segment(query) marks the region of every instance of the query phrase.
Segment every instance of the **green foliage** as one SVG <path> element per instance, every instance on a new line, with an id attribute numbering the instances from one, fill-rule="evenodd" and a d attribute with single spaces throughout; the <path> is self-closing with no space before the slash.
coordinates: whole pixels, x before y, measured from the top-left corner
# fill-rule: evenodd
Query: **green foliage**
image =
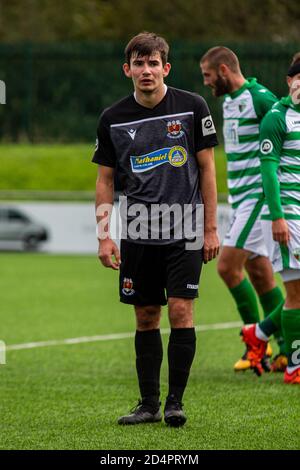
<path id="1" fill-rule="evenodd" d="M 5 81 L 7 92 L 7 105 L 0 105 L 0 141 L 61 142 L 85 142 L 94 140 L 96 126 L 100 113 L 111 104 L 132 92 L 132 82 L 124 76 L 122 69 L 124 41 L 102 41 L 97 43 L 87 42 L 83 43 L 17 44 L 0 46 L 0 79 Z M 260 82 L 269 87 L 279 97 L 287 93 L 285 78 L 287 69 L 292 56 L 299 46 L 295 44 L 258 44 L 229 43 L 224 42 L 238 54 L 245 76 L 256 76 Z M 209 42 L 193 42 L 186 39 L 172 40 L 170 59 L 172 66 L 171 72 L 166 81 L 168 85 L 199 93 L 206 98 L 219 132 L 222 126 L 221 107 L 222 98 L 218 100 L 212 97 L 210 89 L 203 86 L 203 80 L 199 66 L 199 60 L 209 47 L 215 46 L 217 37 Z"/>
<path id="2" fill-rule="evenodd" d="M 300 12 L 298 0 L 266 0 L 262 2 L 258 0 L 212 0 L 208 2 L 204 0 L 154 0 L 143 2 L 139 0 L 66 0 L 62 1 L 56 0 L 0 0 L 0 41 L 13 42 L 22 40 L 45 42 L 72 40 L 85 40 L 120 39 L 125 40 L 142 30 L 153 30 L 165 36 L 170 40 L 179 39 L 202 41 L 209 40 L 226 40 L 267 41 L 272 40 L 277 42 L 298 40 Z"/>

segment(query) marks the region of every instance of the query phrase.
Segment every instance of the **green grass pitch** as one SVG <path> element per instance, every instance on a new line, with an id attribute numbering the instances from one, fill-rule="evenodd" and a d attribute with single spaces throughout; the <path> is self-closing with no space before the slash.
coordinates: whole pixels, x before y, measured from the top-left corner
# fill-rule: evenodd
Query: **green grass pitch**
<path id="1" fill-rule="evenodd" d="M 238 327 L 226 330 L 198 332 L 197 351 L 184 401 L 188 420 L 185 427 L 178 429 L 167 428 L 163 423 L 124 427 L 115 424 L 118 417 L 136 403 L 138 393 L 134 362 L 133 338 L 22 350 L 7 351 L 7 365 L 0 365 L 1 424 L 0 449 L 177 449 L 300 449 L 299 417 L 300 413 L 299 387 L 282 384 L 282 374 L 269 374 L 259 378 L 249 371 L 240 375 L 233 372 L 232 365 L 243 351 Z M 117 273 L 102 268 L 95 256 L 52 256 L 44 254 L 0 254 L 1 297 L 0 338 L 8 345 L 47 340 L 54 340 L 134 331 L 135 325 L 131 307 L 118 303 Z M 203 267 L 200 297 L 195 306 L 195 324 L 207 324 L 238 321 L 238 317 L 230 297 L 216 273 L 216 266 L 214 262 Z M 162 398 L 166 396 L 167 363 L 165 354 L 161 376 Z M 164 310 L 162 326 L 167 327 L 167 316 Z M 164 345 L 166 351 L 168 335 L 163 335 Z"/>

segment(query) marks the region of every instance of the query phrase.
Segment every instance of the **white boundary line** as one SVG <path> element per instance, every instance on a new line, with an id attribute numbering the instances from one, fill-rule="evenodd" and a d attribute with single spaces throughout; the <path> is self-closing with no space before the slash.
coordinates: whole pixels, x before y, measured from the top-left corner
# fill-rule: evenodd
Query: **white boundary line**
<path id="1" fill-rule="evenodd" d="M 20 344 L 8 345 L 6 347 L 6 351 L 31 349 L 35 348 L 55 346 L 68 345 L 84 343 L 96 342 L 101 341 L 107 341 L 131 338 L 135 336 L 135 332 L 131 332 L 129 333 L 124 333 L 103 335 L 89 336 L 59 340 L 53 340 L 37 342 L 24 343 Z M 227 323 L 220 323 L 203 325 L 199 325 L 195 327 L 196 331 L 201 332 L 216 330 L 215 331 L 237 328 L 242 326 L 242 322 L 229 322 Z M 161 329 L 161 334 L 169 334 L 170 330 L 169 327 L 165 329 Z"/>

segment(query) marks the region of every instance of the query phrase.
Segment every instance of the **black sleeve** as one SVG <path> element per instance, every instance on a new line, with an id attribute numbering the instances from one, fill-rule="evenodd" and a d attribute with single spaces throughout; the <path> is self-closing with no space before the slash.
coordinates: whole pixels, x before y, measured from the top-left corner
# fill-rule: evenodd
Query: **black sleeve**
<path id="1" fill-rule="evenodd" d="M 108 122 L 106 121 L 104 112 L 100 117 L 97 129 L 97 136 L 95 150 L 94 155 L 92 159 L 92 162 L 102 165 L 110 167 L 115 168 L 116 164 L 116 156 L 114 147 L 110 137 L 110 131 Z"/>
<path id="2" fill-rule="evenodd" d="M 219 144 L 218 143 L 215 127 L 213 120 L 211 116 L 210 111 L 206 102 L 201 96 L 195 96 L 196 99 L 195 102 L 194 120 L 195 124 L 195 151 L 197 152 L 206 148 L 213 147 Z"/>

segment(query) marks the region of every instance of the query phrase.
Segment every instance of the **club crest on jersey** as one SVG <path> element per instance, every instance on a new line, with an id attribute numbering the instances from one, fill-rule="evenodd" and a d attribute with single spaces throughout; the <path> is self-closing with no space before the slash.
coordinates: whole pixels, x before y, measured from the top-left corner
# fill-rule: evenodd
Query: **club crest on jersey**
<path id="1" fill-rule="evenodd" d="M 168 163 L 174 167 L 181 167 L 186 163 L 187 159 L 187 152 L 185 148 L 181 146 L 175 146 L 171 147 L 163 148 L 141 156 L 130 156 L 132 170 L 134 173 L 138 173 L 148 171 L 160 165 Z"/>
<path id="2" fill-rule="evenodd" d="M 247 106 L 247 102 L 246 100 L 242 100 L 239 104 L 238 106 L 239 110 L 240 114 L 241 113 L 245 110 Z"/>
<path id="3" fill-rule="evenodd" d="M 294 250 L 293 253 L 294 256 L 299 263 L 300 261 L 300 248 L 298 248 Z"/>
<path id="4" fill-rule="evenodd" d="M 172 138 L 177 138 L 181 137 L 184 133 L 182 130 L 182 125 L 180 121 L 181 120 L 172 120 L 174 121 L 169 121 L 167 124 L 167 131 L 168 129 L 167 137 Z"/>
<path id="5" fill-rule="evenodd" d="M 129 296 L 134 294 L 135 292 L 135 290 L 133 288 L 133 282 L 131 278 L 124 278 L 123 281 L 122 293 Z"/>

